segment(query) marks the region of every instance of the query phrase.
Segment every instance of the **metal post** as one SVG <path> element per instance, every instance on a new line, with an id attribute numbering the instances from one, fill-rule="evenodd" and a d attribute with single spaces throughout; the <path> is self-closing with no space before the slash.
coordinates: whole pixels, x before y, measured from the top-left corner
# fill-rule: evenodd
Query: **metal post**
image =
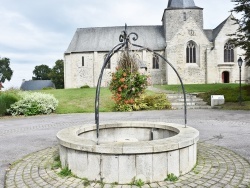
<path id="1" fill-rule="evenodd" d="M 241 66 L 239 66 L 240 76 L 239 74 L 240 78 L 240 93 L 239 100 L 239 104 L 242 105 L 242 92 L 241 79 Z"/>
<path id="2" fill-rule="evenodd" d="M 241 78 L 241 69 L 243 62 L 242 58 L 240 56 L 238 60 L 239 71 L 240 85 L 240 89 L 239 93 L 240 91 L 239 100 L 239 104 L 242 105 L 242 93 Z"/>

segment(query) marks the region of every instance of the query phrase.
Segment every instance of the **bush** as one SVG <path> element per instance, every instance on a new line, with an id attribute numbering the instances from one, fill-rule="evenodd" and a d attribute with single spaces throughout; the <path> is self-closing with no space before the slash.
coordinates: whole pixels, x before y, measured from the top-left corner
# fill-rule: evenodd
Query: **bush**
<path id="1" fill-rule="evenodd" d="M 52 90 L 56 88 L 51 87 L 45 87 L 41 89 L 44 90 Z"/>
<path id="2" fill-rule="evenodd" d="M 86 88 L 90 88 L 90 86 L 86 85 L 79 87 L 82 89 Z"/>
<path id="3" fill-rule="evenodd" d="M 157 94 L 153 95 L 147 95 L 145 96 L 143 95 L 139 98 L 135 100 L 135 104 L 131 107 L 133 107 L 133 110 L 158 110 L 167 109 L 171 109 L 171 105 L 167 99 L 165 94 Z"/>
<path id="4" fill-rule="evenodd" d="M 120 60 L 118 62 L 118 66 L 115 73 L 112 73 L 112 77 L 109 88 L 113 95 L 113 97 L 112 97 L 116 104 L 115 109 L 118 111 L 131 111 L 133 110 L 132 105 L 135 104 L 135 100 L 140 97 L 141 94 L 143 94 L 147 86 L 147 76 L 139 73 L 137 63 L 135 57 L 129 55 L 126 51 L 121 54 Z"/>
<path id="5" fill-rule="evenodd" d="M 0 95 L 0 116 L 7 115 L 8 113 L 7 114 L 7 109 L 10 108 L 11 105 L 18 101 L 18 97 L 16 93 L 12 92 L 1 92 Z"/>
<path id="6" fill-rule="evenodd" d="M 41 114 L 49 114 L 55 111 L 55 110 L 58 105 L 58 100 L 57 100 L 52 96 L 54 95 L 40 93 L 36 92 L 19 92 L 20 97 L 21 99 L 17 102 L 11 105 L 11 106 L 7 111 L 12 115 L 25 115 L 27 116 Z"/>
<path id="7" fill-rule="evenodd" d="M 229 87 L 227 88 L 223 88 L 216 90 L 204 93 L 200 93 L 198 96 L 202 98 L 203 100 L 209 104 L 211 104 L 211 95 L 224 95 L 226 103 L 227 102 L 238 102 L 239 98 L 239 88 L 233 88 Z M 243 100 L 249 101 L 250 99 L 250 86 L 248 85 L 242 87 L 242 94 Z"/>

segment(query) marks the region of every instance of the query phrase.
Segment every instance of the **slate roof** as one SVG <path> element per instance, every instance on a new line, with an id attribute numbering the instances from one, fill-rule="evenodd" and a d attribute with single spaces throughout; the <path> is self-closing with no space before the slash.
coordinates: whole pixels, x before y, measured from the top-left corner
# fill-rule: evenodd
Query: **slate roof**
<path id="1" fill-rule="evenodd" d="M 44 88 L 50 87 L 55 88 L 55 87 L 54 83 L 50 80 L 32 80 L 28 81 L 24 81 L 21 86 L 20 89 L 23 90 L 27 91 L 30 90 L 40 90 Z"/>
<path id="2" fill-rule="evenodd" d="M 214 38 L 213 34 L 213 30 L 211 29 L 205 29 L 204 32 L 210 42 L 213 42 Z"/>
<path id="3" fill-rule="evenodd" d="M 231 15 L 226 19 L 219 25 L 213 30 L 213 36 L 215 40 L 216 38 L 220 32 L 221 30 L 224 26 L 227 21 L 227 20 L 231 18 Z"/>
<path id="4" fill-rule="evenodd" d="M 217 37 L 221 30 L 224 26 L 225 24 L 228 20 L 229 19 L 231 19 L 231 15 L 226 19 L 214 29 L 205 29 L 204 32 L 207 37 L 208 38 L 210 42 L 214 42 L 214 41 Z"/>
<path id="5" fill-rule="evenodd" d="M 73 38 L 68 48 L 65 53 L 89 52 L 98 51 L 109 51 L 115 46 L 120 43 L 119 41 L 119 37 L 121 33 L 126 28 L 123 26 L 119 26 L 115 27 L 104 27 L 82 28 L 78 28 L 75 33 Z M 132 41 L 133 43 L 148 47 L 154 50 L 161 50 L 165 49 L 166 44 L 165 43 L 164 32 L 164 28 L 161 26 L 128 26 L 128 33 L 132 32 L 136 32 L 139 36 L 138 41 Z"/>
<path id="6" fill-rule="evenodd" d="M 183 8 L 199 8 L 201 7 L 197 7 L 194 2 L 194 0 L 169 0 L 168 4 L 168 8 L 166 9 L 170 9 Z"/>

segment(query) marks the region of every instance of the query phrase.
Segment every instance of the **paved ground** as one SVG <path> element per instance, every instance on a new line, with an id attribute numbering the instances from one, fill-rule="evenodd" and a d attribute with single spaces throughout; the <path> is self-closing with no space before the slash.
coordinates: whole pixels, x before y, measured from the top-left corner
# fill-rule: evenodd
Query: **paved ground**
<path id="1" fill-rule="evenodd" d="M 0 187 L 3 187 L 5 171 L 8 167 L 8 164 L 13 162 L 25 156 L 30 153 L 48 148 L 57 144 L 55 136 L 58 131 L 65 127 L 87 123 L 94 123 L 94 114 L 72 114 L 68 115 L 56 115 L 29 117 L 0 119 Z M 226 111 L 209 109 L 207 110 L 188 110 L 188 125 L 198 129 L 200 132 L 200 140 L 203 142 L 225 147 L 235 152 L 250 161 L 250 118 L 249 111 Z M 183 110 L 177 110 L 173 111 L 154 111 L 140 112 L 118 113 L 100 113 L 100 122 L 120 120 L 138 120 L 159 121 L 179 123 L 183 123 Z M 239 174 L 238 170 L 236 170 L 236 174 Z"/>
<path id="2" fill-rule="evenodd" d="M 240 156 L 229 150 L 217 146 L 200 143 L 198 146 L 198 162 L 193 171 L 180 177 L 178 181 L 174 182 L 168 181 L 164 181 L 153 183 L 146 183 L 141 187 L 146 188 L 156 188 L 160 187 L 177 188 L 177 187 L 181 188 L 185 187 L 201 188 L 207 187 L 218 188 L 230 187 L 245 188 L 250 186 L 250 164 Z M 56 156 L 58 156 L 58 147 L 53 147 L 31 154 L 19 161 L 11 167 L 11 170 L 7 173 L 6 182 L 6 188 L 24 188 L 29 187 L 34 188 L 38 187 L 49 188 L 82 188 L 86 187 L 91 188 L 132 188 L 137 187 L 134 185 L 126 185 L 106 184 L 103 182 L 90 181 L 72 177 L 61 177 L 57 175 L 61 170 L 52 168 Z"/>

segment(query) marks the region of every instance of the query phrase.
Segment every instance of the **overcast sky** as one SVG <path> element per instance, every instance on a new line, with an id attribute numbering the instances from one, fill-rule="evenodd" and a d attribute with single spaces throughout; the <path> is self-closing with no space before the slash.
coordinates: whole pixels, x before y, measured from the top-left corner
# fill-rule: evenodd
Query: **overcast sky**
<path id="1" fill-rule="evenodd" d="M 45 64 L 52 68 L 56 60 L 63 59 L 63 55 L 69 44 L 77 28 L 112 26 L 122 26 L 126 23 L 129 25 L 160 25 L 164 9 L 167 8 L 168 0 L 77 0 L 0 0 L 0 57 L 6 57 L 10 59 L 11 64 L 11 68 L 14 72 L 13 76 L 10 82 L 6 81 L 4 84 L 5 88 L 14 87 L 20 87 L 23 79 L 30 80 L 35 66 Z M 204 8 L 204 29 L 213 29 L 217 26 L 230 15 L 230 11 L 235 5 L 229 0 L 194 0 L 197 6 Z"/>

